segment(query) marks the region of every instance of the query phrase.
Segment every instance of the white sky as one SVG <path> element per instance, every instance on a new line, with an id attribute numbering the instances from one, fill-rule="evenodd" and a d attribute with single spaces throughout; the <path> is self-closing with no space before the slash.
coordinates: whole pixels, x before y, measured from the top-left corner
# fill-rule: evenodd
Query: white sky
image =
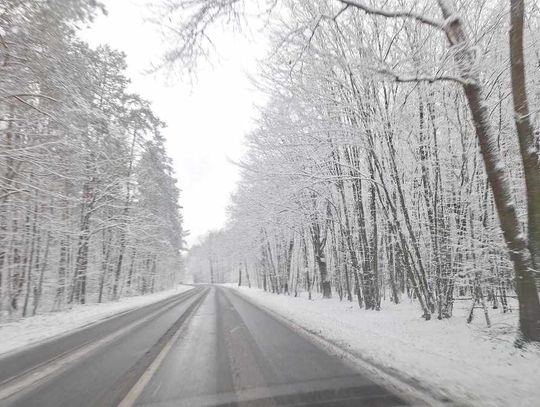
<path id="1" fill-rule="evenodd" d="M 184 227 L 191 232 L 187 240 L 190 246 L 209 230 L 222 227 L 226 219 L 225 211 L 239 175 L 237 167 L 228 160 L 239 160 L 244 150 L 242 143 L 244 135 L 251 129 L 256 112 L 254 105 L 262 100 L 247 77 L 256 71 L 256 56 L 261 57 L 263 51 L 260 46 L 240 35 L 221 30 L 213 39 L 220 56 L 211 66 L 203 64 L 198 71 L 196 82 L 190 82 L 188 78 L 166 81 L 164 76 L 145 74 L 151 63 L 158 60 L 161 51 L 165 48 L 155 26 L 145 22 L 148 12 L 144 0 L 102 0 L 107 7 L 108 15 L 99 17 L 91 27 L 80 35 L 93 46 L 106 43 L 127 54 L 128 70 L 127 75 L 133 82 L 130 90 L 153 102 L 153 110 L 168 126 L 165 132 L 169 154 L 172 158 L 181 190 L 181 203 L 183 207 Z"/>

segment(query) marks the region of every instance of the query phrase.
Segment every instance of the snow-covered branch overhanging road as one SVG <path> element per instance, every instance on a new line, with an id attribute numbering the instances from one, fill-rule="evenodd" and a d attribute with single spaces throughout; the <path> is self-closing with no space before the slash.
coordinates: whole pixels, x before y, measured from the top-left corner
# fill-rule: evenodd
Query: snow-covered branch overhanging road
<path id="1" fill-rule="evenodd" d="M 364 406 L 389 406 L 417 404 L 420 400 L 383 387 L 339 358 L 329 353 L 232 290 L 223 287 L 199 286 L 192 290 L 151 305 L 126 313 L 0 360 L 0 405 L 29 406 L 120 406 L 145 405 L 167 406 L 242 405 L 265 406 L 286 405 Z"/>

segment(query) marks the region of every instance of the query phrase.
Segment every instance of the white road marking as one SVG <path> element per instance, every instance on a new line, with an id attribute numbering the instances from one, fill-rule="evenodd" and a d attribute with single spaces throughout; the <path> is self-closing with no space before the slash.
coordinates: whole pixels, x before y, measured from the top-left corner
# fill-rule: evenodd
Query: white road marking
<path id="1" fill-rule="evenodd" d="M 95 350 L 113 341 L 146 322 L 152 319 L 158 314 L 163 312 L 163 307 L 142 319 L 134 322 L 127 326 L 95 342 L 90 343 L 81 347 L 74 351 L 69 353 L 65 356 L 57 359 L 47 364 L 42 368 L 26 373 L 0 388 L 0 400 L 6 399 L 40 382 L 50 378 L 66 369 L 69 365 Z M 176 303 L 166 308 L 172 308 Z"/>
<path id="2" fill-rule="evenodd" d="M 163 362 L 168 353 L 184 331 L 187 324 L 182 324 L 179 328 L 162 349 L 158 355 L 132 388 L 124 398 L 118 405 L 117 407 L 132 407 L 134 404 L 150 381 Z M 196 311 L 197 307 L 193 310 Z"/>

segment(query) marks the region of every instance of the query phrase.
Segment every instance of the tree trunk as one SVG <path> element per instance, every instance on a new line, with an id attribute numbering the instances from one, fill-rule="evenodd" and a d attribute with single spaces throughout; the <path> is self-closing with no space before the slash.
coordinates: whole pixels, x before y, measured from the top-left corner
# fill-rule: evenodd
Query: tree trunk
<path id="1" fill-rule="evenodd" d="M 37 263 L 40 267 L 40 273 L 37 287 L 34 294 L 34 299 L 33 306 L 32 315 L 36 315 L 40 300 L 42 295 L 43 289 L 43 283 L 45 272 L 48 262 L 49 250 L 51 238 L 51 232 L 48 232 L 45 247 L 45 252 L 43 257 L 42 264 Z"/>
<path id="2" fill-rule="evenodd" d="M 130 179 L 132 175 L 135 149 L 137 134 L 134 130 L 130 150 L 129 162 L 126 177 L 126 193 L 124 201 L 124 206 L 122 212 L 122 219 L 124 223 L 120 230 L 120 235 L 119 239 L 120 243 L 118 258 L 114 275 L 113 294 L 114 299 L 118 299 L 118 289 L 125 251 L 126 245 L 126 228 L 128 221 L 128 217 L 132 198 L 131 189 L 131 181 Z"/>
<path id="3" fill-rule="evenodd" d="M 238 274 L 238 287 L 241 287 L 242 283 L 242 265 L 240 262 L 239 266 L 238 271 L 239 269 Z"/>
<path id="4" fill-rule="evenodd" d="M 247 262 L 248 261 L 244 261 L 245 272 L 248 285 L 249 288 L 251 288 L 251 285 L 249 273 Z"/>
<path id="5" fill-rule="evenodd" d="M 510 36 L 510 48 L 512 89 L 515 123 L 523 165 L 527 196 L 528 226 L 528 245 L 532 258 L 534 269 L 538 270 L 540 266 L 540 166 L 538 149 L 530 119 L 525 74 L 525 60 L 523 48 L 524 14 L 524 0 L 510 0 L 511 7 Z M 537 282 L 540 282 L 540 276 L 537 272 Z"/>
<path id="6" fill-rule="evenodd" d="M 534 278 L 532 273 L 533 265 L 527 242 L 517 215 L 511 183 L 500 151 L 497 145 L 497 139 L 490 122 L 489 113 L 484 101 L 483 90 L 480 84 L 480 79 L 475 67 L 476 55 L 465 33 L 461 19 L 457 16 L 447 0 L 438 0 L 444 17 L 448 20 L 445 29 L 450 45 L 456 47 L 456 62 L 462 76 L 466 82 L 463 86 L 472 116 L 487 175 L 492 191 L 500 224 L 514 267 L 516 290 L 519 302 L 519 315 L 521 335 L 517 344 L 522 341 L 540 341 L 540 303 Z"/>

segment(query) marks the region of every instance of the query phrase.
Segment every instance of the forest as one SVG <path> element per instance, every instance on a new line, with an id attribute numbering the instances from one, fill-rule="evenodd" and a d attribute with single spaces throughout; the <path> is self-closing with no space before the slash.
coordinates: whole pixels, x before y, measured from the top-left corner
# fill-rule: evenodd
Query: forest
<path id="1" fill-rule="evenodd" d="M 540 304 L 538 294 L 540 254 L 540 180 L 538 115 L 540 71 L 540 6 L 520 0 L 392 0 L 387 2 L 343 0 L 245 2 L 241 0 L 158 1 L 169 49 L 160 65 L 190 72 L 212 53 L 211 30 L 214 25 L 241 31 L 253 18 L 263 22 L 269 50 L 254 81 L 267 100 L 260 108 L 255 128 L 246 136 L 247 154 L 238 164 L 242 177 L 230 202 L 228 226 L 210 234 L 191 249 L 185 262 L 197 282 L 232 282 L 258 286 L 275 294 L 336 296 L 366 309 L 384 312 L 383 301 L 414 300 L 425 320 L 451 318 L 456 301 L 469 304 L 469 322 L 478 312 L 490 326 L 490 312 L 509 312 L 517 302 L 521 332 L 516 343 L 540 340 Z M 165 125 L 153 112 L 150 102 L 130 92 L 125 54 L 106 45 L 93 48 L 78 37 L 78 31 L 106 9 L 94 0 L 4 1 L 0 8 L 0 317 L 19 317 L 91 302 L 102 302 L 173 286 L 182 268 L 183 231 L 178 188 L 163 132 Z"/>
<path id="2" fill-rule="evenodd" d="M 0 3 L 0 321 L 70 308 L 74 305 L 115 300 L 123 296 L 148 293 L 170 287 L 178 281 L 184 236 L 179 201 L 179 191 L 162 132 L 165 125 L 153 112 L 150 103 L 129 91 L 125 55 L 107 46 L 92 48 L 78 37 L 78 31 L 105 10 L 97 1 L 75 0 L 26 1 L 4 0 Z"/>
<path id="3" fill-rule="evenodd" d="M 538 406 L 540 353 L 540 0 L 0 0 L 0 405 L 48 407 L 164 405 L 253 406 Z"/>
<path id="4" fill-rule="evenodd" d="M 186 263 L 197 281 L 229 282 L 258 287 L 277 294 L 333 297 L 357 303 L 360 308 L 384 312 L 383 299 L 397 303 L 412 300 L 418 304 L 419 315 L 427 320 L 451 318 L 456 302 L 467 303 L 469 323 L 476 314 L 490 325 L 490 312 L 508 313 L 514 300 L 519 302 L 520 333 L 516 344 L 540 340 L 540 307 L 538 297 L 540 246 L 540 182 L 538 117 L 540 102 L 540 10 L 538 2 L 495 0 L 469 1 L 454 0 L 335 1 L 272 1 L 263 17 L 270 40 L 270 52 L 262 62 L 257 84 L 267 96 L 254 129 L 247 137 L 248 153 L 239 164 L 243 175 L 230 205 L 228 226 L 210 234 L 191 250 Z M 205 29 L 224 20 L 242 26 L 248 5 L 241 1 L 190 2 L 191 14 L 174 22 L 185 31 L 198 34 L 171 53 L 171 59 L 194 60 L 205 53 Z"/>

